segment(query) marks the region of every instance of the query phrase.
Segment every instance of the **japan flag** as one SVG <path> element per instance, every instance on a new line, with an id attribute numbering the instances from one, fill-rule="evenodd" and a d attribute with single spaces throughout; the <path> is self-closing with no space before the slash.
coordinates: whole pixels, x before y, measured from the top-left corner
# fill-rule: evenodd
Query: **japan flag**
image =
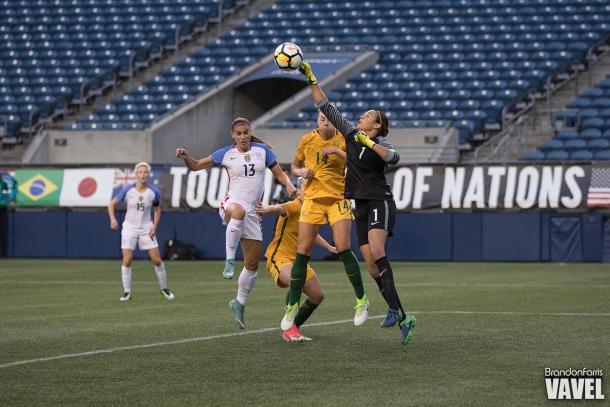
<path id="1" fill-rule="evenodd" d="M 68 169 L 64 170 L 64 178 L 60 198 L 60 206 L 77 207 L 100 207 L 107 206 L 112 198 L 114 175 L 114 169 L 95 169 L 89 168 L 87 169 Z"/>

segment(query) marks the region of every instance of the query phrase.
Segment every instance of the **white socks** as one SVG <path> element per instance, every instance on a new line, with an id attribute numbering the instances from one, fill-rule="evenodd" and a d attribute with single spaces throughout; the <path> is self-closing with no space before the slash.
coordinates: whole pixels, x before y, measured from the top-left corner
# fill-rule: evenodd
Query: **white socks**
<path id="1" fill-rule="evenodd" d="M 124 291 L 125 292 L 130 292 L 131 290 L 131 267 L 127 267 L 122 265 L 121 267 L 122 275 L 122 280 Z"/>
<path id="2" fill-rule="evenodd" d="M 247 299 L 255 284 L 257 273 L 256 271 L 249 271 L 244 266 L 239 276 L 238 285 L 237 299 L 241 305 L 246 305 Z"/>
<path id="3" fill-rule="evenodd" d="M 238 220 L 232 218 L 227 225 L 226 230 L 226 259 L 234 259 L 238 244 L 240 240 L 242 227 L 243 225 L 243 220 Z"/>
<path id="4" fill-rule="evenodd" d="M 155 273 L 156 273 L 160 289 L 162 290 L 167 288 L 166 270 L 165 269 L 163 261 L 160 266 L 154 266 Z"/>

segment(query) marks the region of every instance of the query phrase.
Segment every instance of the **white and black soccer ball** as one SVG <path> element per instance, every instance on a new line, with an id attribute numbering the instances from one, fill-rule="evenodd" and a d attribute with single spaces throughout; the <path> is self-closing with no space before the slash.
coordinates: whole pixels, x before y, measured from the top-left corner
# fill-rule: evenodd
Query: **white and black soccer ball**
<path id="1" fill-rule="evenodd" d="M 301 49 L 295 44 L 291 42 L 286 42 L 279 45 L 276 49 L 274 53 L 274 60 L 276 64 L 280 69 L 289 70 L 295 70 L 299 68 L 304 58 Z"/>

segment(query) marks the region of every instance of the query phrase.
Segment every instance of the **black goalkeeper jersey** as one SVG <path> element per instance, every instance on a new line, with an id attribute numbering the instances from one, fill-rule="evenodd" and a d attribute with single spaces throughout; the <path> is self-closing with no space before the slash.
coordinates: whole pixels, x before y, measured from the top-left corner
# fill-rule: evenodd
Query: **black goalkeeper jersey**
<path id="1" fill-rule="evenodd" d="M 354 124 L 341 115 L 335 106 L 327 100 L 319 106 L 320 110 L 344 137 L 346 141 L 347 153 L 345 183 L 345 198 L 352 199 L 377 200 L 393 200 L 391 188 L 387 183 L 385 175 L 388 164 L 396 164 L 400 158 L 397 152 L 390 163 L 385 162 L 380 156 L 371 149 L 355 141 L 354 136 L 358 131 Z M 372 141 L 389 149 L 394 148 L 384 137 L 375 137 Z"/>

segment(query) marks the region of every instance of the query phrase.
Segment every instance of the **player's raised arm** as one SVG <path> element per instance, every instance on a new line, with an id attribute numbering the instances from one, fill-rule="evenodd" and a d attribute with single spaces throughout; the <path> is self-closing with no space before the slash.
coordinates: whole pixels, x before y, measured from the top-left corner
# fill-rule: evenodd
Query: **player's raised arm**
<path id="1" fill-rule="evenodd" d="M 182 158 L 188 168 L 192 171 L 196 171 L 207 168 L 212 167 L 214 164 L 213 160 L 211 156 L 209 156 L 196 160 L 191 157 L 188 151 L 184 148 L 177 148 L 175 152 L 177 158 Z"/>
<path id="2" fill-rule="evenodd" d="M 320 87 L 309 62 L 303 61 L 298 69 L 308 80 L 315 104 L 341 134 L 343 134 L 346 139 L 351 136 L 353 132 L 357 130 L 355 125 L 345 118 L 329 100 L 324 92 Z"/>

